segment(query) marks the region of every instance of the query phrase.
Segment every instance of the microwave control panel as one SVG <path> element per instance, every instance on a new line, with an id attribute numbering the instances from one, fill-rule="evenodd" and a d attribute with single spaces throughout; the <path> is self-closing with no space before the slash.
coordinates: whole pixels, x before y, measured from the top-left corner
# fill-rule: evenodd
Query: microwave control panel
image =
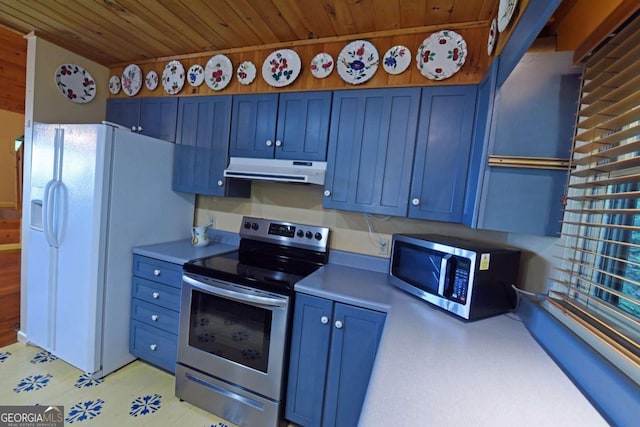
<path id="1" fill-rule="evenodd" d="M 450 289 L 450 295 L 448 295 L 448 299 L 462 304 L 466 304 L 469 285 L 470 267 L 470 259 L 457 257 L 456 256 L 454 264 L 453 273 L 450 278 L 451 282 Z"/>

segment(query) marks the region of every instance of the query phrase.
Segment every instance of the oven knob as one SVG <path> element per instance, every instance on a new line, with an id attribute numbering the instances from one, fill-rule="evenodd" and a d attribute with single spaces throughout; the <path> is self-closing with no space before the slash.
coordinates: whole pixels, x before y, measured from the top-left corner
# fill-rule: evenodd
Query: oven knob
<path id="1" fill-rule="evenodd" d="M 247 222 L 244 223 L 244 228 L 246 229 L 250 229 L 251 227 L 251 223 L 247 221 Z"/>
<path id="2" fill-rule="evenodd" d="M 300 230 L 297 231 L 297 236 L 302 238 L 303 236 L 304 238 L 304 231 L 300 229 Z"/>
<path id="3" fill-rule="evenodd" d="M 305 238 L 311 239 L 313 237 L 313 233 L 311 231 L 307 231 L 305 235 L 307 237 Z"/>
<path id="4" fill-rule="evenodd" d="M 322 239 L 322 234 L 318 232 L 316 232 L 314 236 L 317 241 L 318 239 L 318 241 Z"/>
<path id="5" fill-rule="evenodd" d="M 259 226 L 258 223 L 253 223 L 252 222 L 251 227 L 253 230 L 258 230 Z"/>

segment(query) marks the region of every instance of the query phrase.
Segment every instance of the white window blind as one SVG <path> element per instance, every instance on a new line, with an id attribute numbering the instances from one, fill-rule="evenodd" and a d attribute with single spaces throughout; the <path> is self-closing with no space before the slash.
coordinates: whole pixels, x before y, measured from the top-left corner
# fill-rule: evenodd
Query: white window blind
<path id="1" fill-rule="evenodd" d="M 572 319 L 620 355 L 635 364 L 640 366 L 640 60 L 640 18 L 635 17 L 589 57 L 584 66 L 581 93 L 578 110 L 562 236 L 564 255 L 548 301 L 562 314 Z"/>

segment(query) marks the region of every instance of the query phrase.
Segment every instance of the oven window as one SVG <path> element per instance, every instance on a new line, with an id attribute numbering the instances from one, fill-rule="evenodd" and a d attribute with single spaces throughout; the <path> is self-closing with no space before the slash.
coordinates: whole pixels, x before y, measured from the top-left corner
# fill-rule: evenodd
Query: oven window
<path id="1" fill-rule="evenodd" d="M 212 295 L 197 290 L 193 290 L 190 316 L 189 345 L 206 352 L 263 372 L 267 372 L 272 321 L 272 311 Z"/>

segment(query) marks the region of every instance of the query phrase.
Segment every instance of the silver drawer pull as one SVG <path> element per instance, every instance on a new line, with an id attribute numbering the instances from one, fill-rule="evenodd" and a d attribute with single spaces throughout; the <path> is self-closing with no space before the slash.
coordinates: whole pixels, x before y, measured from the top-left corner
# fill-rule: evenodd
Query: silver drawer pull
<path id="1" fill-rule="evenodd" d="M 154 299 L 158 299 L 160 295 L 159 292 L 154 292 L 153 291 L 152 296 Z"/>
<path id="2" fill-rule="evenodd" d="M 151 344 L 150 346 L 150 350 L 153 351 L 155 351 L 157 347 L 157 345 L 155 344 Z"/>
<path id="3" fill-rule="evenodd" d="M 156 321 L 158 320 L 158 316 L 157 314 L 153 314 L 151 317 L 152 321 Z"/>
<path id="4" fill-rule="evenodd" d="M 153 272 L 154 275 L 156 276 L 160 276 L 161 272 L 161 270 L 157 269 L 156 268 Z"/>

